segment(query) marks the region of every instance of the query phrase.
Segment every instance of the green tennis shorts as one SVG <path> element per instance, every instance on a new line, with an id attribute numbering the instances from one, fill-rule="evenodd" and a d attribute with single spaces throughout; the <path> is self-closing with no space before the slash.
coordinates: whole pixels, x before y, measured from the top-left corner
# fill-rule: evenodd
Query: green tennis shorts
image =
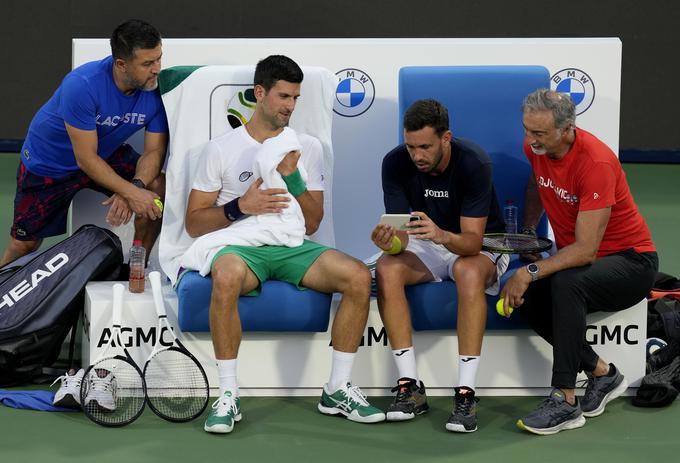
<path id="1" fill-rule="evenodd" d="M 295 285 L 301 290 L 306 289 L 300 286 L 300 282 L 309 268 L 323 252 L 332 248 L 305 239 L 303 244 L 297 247 L 275 246 L 268 245 L 256 247 L 232 245 L 226 246 L 217 252 L 211 263 L 211 270 L 219 257 L 225 254 L 231 254 L 238 255 L 248 266 L 260 282 L 261 286 L 245 295 L 250 296 L 258 296 L 263 283 L 269 279 L 285 281 Z"/>

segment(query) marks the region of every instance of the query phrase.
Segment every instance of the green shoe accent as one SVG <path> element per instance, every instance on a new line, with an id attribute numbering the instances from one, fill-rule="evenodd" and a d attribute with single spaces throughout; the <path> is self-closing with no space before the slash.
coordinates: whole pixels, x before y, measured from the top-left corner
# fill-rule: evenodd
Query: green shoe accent
<path id="1" fill-rule="evenodd" d="M 219 433 L 224 434 L 229 433 L 233 430 L 234 424 L 242 419 L 240 408 L 240 397 L 233 397 L 232 391 L 225 391 L 225 393 L 213 403 L 212 408 L 204 425 L 204 431 L 212 433 Z"/>
<path id="2" fill-rule="evenodd" d="M 385 415 L 383 411 L 370 405 L 366 399 L 366 397 L 357 386 L 352 386 L 350 382 L 345 385 L 340 387 L 337 391 L 330 393 L 325 384 L 324 386 L 318 409 L 321 413 L 329 415 L 335 415 L 342 414 L 352 421 L 363 423 L 373 423 L 380 422 L 385 420 Z"/>

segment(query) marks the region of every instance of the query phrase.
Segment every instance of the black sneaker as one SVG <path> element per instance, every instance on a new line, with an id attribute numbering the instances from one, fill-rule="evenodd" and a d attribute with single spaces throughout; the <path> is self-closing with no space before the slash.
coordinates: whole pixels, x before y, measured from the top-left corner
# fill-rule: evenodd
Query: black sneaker
<path id="1" fill-rule="evenodd" d="M 429 410 L 426 394 L 425 387 L 422 381 L 418 384 L 415 379 L 403 377 L 399 379 L 397 385 L 391 389 L 391 392 L 398 392 L 392 404 L 390 404 L 387 410 L 386 417 L 387 421 L 403 421 L 412 419 L 417 415 L 423 414 Z"/>
<path id="2" fill-rule="evenodd" d="M 453 408 L 451 415 L 449 417 L 445 426 L 448 431 L 467 433 L 477 431 L 477 421 L 476 410 L 479 399 L 475 397 L 474 391 L 467 388 L 458 387 L 454 388 L 455 392 Z"/>
<path id="3" fill-rule="evenodd" d="M 577 398 L 574 406 L 567 402 L 563 392 L 560 389 L 554 388 L 549 397 L 542 402 L 537 409 L 517 421 L 517 427 L 535 434 L 544 435 L 554 434 L 562 430 L 580 428 L 586 423 Z"/>
<path id="4" fill-rule="evenodd" d="M 591 373 L 586 373 L 588 380 L 586 389 L 584 395 L 581 399 L 581 409 L 585 417 L 596 417 L 603 413 L 607 403 L 618 397 L 626 391 L 628 384 L 624 377 L 613 364 L 610 363 L 610 371 L 609 375 L 594 377 Z"/>

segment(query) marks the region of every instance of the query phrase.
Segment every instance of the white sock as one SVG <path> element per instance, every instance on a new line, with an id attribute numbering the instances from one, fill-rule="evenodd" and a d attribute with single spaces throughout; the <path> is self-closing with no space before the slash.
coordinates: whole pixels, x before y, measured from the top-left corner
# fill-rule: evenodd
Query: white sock
<path id="1" fill-rule="evenodd" d="M 480 356 L 463 355 L 459 355 L 459 387 L 466 387 L 474 391 L 476 387 L 476 381 L 477 371 L 480 360 Z"/>
<path id="2" fill-rule="evenodd" d="M 335 391 L 350 381 L 351 374 L 353 363 L 356 353 L 349 353 L 338 351 L 334 349 L 332 353 L 332 367 L 330 377 L 328 383 L 328 387 L 331 393 Z"/>
<path id="3" fill-rule="evenodd" d="M 235 397 L 239 395 L 236 373 L 237 371 L 237 359 L 225 360 L 216 360 L 217 366 L 219 382 L 220 398 L 226 390 L 231 390 Z"/>
<path id="4" fill-rule="evenodd" d="M 393 356 L 398 370 L 399 378 L 411 378 L 416 380 L 418 379 L 414 347 L 412 346 L 401 349 L 392 350 Z"/>

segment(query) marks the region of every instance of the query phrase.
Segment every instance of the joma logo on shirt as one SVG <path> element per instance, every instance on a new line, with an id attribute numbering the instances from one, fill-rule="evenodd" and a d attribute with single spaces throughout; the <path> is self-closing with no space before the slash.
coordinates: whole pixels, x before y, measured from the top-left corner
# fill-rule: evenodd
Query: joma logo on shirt
<path id="1" fill-rule="evenodd" d="M 145 125 L 146 114 L 134 113 L 127 113 L 121 116 L 116 115 L 114 116 L 108 116 L 101 121 L 102 117 L 99 113 L 96 117 L 96 124 L 99 125 L 110 126 L 114 127 L 122 123 L 127 124 Z"/>
<path id="2" fill-rule="evenodd" d="M 428 189 L 425 189 L 424 193 L 424 197 L 449 198 L 447 197 L 449 197 L 448 192 L 449 191 L 440 191 Z"/>

